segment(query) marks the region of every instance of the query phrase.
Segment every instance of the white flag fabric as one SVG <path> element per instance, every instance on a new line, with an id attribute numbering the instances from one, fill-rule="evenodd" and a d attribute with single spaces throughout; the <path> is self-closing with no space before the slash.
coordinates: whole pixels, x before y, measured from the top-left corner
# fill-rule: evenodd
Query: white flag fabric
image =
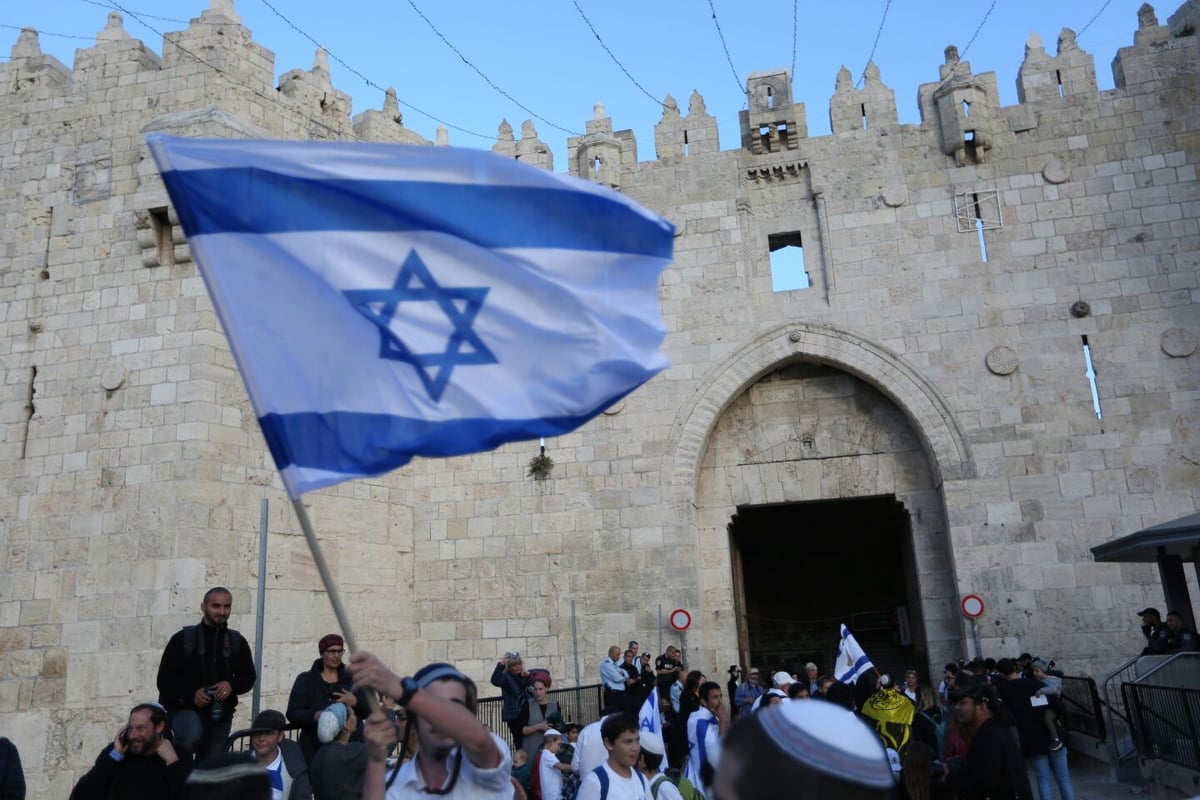
<path id="1" fill-rule="evenodd" d="M 840 627 L 840 638 L 834 673 L 837 680 L 842 683 L 849 684 L 854 684 L 862 674 L 874 669 L 874 665 L 846 626 L 843 623 Z"/>
<path id="2" fill-rule="evenodd" d="M 638 711 L 639 727 L 640 731 L 644 732 L 649 731 L 664 737 L 657 687 L 654 687 Z M 665 757 L 659 767 L 659 772 L 665 771 L 667 765 Z"/>
<path id="3" fill-rule="evenodd" d="M 674 226 L 614 191 L 586 181 L 546 172 L 485 151 L 401 145 L 185 139 L 152 134 L 146 138 L 218 313 L 272 455 L 290 496 L 401 466 L 415 456 L 444 457 L 488 450 L 503 443 L 565 433 L 584 423 L 669 365 L 659 348 L 665 333 L 657 298 L 658 277 L 672 255 Z"/>

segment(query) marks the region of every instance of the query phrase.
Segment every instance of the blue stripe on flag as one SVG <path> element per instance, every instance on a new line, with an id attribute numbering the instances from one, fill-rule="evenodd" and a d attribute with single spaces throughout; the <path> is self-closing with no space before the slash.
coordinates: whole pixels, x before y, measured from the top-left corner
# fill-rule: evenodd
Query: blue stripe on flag
<path id="1" fill-rule="evenodd" d="M 166 170 L 161 174 L 188 237 L 219 233 L 262 234 L 303 231 L 435 231 L 489 248 L 590 250 L 642 255 L 670 260 L 674 241 L 658 218 L 631 214 L 628 207 L 601 195 L 565 189 L 520 186 L 339 179 L 311 179 L 251 168 Z M 191 200 L 187 204 L 177 201 L 185 196 Z"/>
<path id="2" fill-rule="evenodd" d="M 612 398 L 585 415 L 569 417 L 522 419 L 463 418 L 443 420 L 408 418 L 384 414 L 349 412 L 305 412 L 286 414 L 268 414 L 258 419 L 277 468 L 296 466 L 350 476 L 375 475 L 406 465 L 417 454 L 427 457 L 448 457 L 489 450 L 511 441 L 555 436 L 571 431 L 593 418 L 619 398 Z"/>

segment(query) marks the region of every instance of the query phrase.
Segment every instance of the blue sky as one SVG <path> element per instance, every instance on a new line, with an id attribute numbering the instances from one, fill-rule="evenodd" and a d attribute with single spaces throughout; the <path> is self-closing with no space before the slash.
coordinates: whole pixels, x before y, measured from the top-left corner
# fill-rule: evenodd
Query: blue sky
<path id="1" fill-rule="evenodd" d="M 301 31 L 329 48 L 334 85 L 354 97 L 354 112 L 382 106 L 382 92 L 364 82 L 337 58 L 380 87 L 396 87 L 407 127 L 432 140 L 438 124 L 413 106 L 469 132 L 450 130 L 452 145 L 490 148 L 503 117 L 519 132 L 521 121 L 532 117 L 540 137 L 554 150 L 556 171 L 564 171 L 567 131 L 582 132 L 596 102 L 602 102 L 616 129 L 633 128 L 642 160 L 654 159 L 653 126 L 662 116 L 658 99 L 670 92 L 685 111 L 691 91 L 699 90 L 719 124 L 722 150 L 738 146 L 738 112 L 744 107 L 744 82 L 749 73 L 793 64 L 794 99 L 806 104 L 810 137 L 829 133 L 828 102 L 842 64 L 860 76 L 878 34 L 874 57 L 885 83 L 895 89 L 901 122 L 917 122 L 917 85 L 936 80 L 946 44 L 955 43 L 976 72 L 996 71 L 1003 104 L 1016 103 L 1015 79 L 1030 31 L 1038 31 L 1052 55 L 1060 28 L 1080 30 L 1079 45 L 1095 57 L 1100 88 L 1112 88 L 1111 62 L 1118 48 L 1132 44 L 1140 0 L 1004 0 L 943 4 L 926 0 L 875 0 L 818 4 L 788 0 L 637 2 L 630 0 L 536 0 L 524 3 L 432 0 L 341 0 L 337 3 L 292 0 L 235 0 L 235 9 L 258 42 L 276 54 L 276 77 L 293 67 L 310 68 L 316 47 Z M 125 8 L 125 29 L 161 53 L 161 32 L 181 29 L 208 6 L 208 0 L 45 0 L 36 2 L 0 2 L 0 57 L 6 57 L 22 26 L 39 28 L 42 48 L 71 66 L 76 48 L 89 46 L 113 4 Z M 477 70 L 473 70 L 422 20 L 422 14 Z M 1163 24 L 1178 5 L 1156 8 Z M 588 25 L 621 63 L 614 63 Z"/>

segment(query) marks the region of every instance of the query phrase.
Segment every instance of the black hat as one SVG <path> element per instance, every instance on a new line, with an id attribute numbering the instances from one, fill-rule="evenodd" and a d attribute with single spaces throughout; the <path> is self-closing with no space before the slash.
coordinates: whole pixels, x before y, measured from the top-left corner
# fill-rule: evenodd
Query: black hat
<path id="1" fill-rule="evenodd" d="M 1153 607 L 1148 607 L 1136 613 L 1140 617 L 1149 614 L 1157 617 L 1161 617 L 1159 610 Z"/>
<path id="2" fill-rule="evenodd" d="M 251 732 L 283 732 L 287 726 L 287 721 L 283 713 L 276 710 L 267 709 L 262 711 L 254 718 L 251 728 Z"/>

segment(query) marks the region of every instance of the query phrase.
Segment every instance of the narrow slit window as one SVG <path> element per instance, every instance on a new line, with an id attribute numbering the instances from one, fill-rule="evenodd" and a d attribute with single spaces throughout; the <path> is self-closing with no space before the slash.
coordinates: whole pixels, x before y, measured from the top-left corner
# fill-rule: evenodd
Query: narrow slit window
<path id="1" fill-rule="evenodd" d="M 962 104 L 963 110 L 963 116 L 968 119 L 970 115 L 970 105 L 969 101 L 964 100 Z"/>
<path id="2" fill-rule="evenodd" d="M 860 105 L 861 119 L 861 125 L 863 130 L 868 129 L 868 124 L 867 115 L 865 107 L 865 103 Z"/>
<path id="3" fill-rule="evenodd" d="M 767 108 L 772 110 L 775 106 L 775 100 L 774 93 L 772 88 L 768 86 L 766 91 L 767 101 Z"/>
<path id="4" fill-rule="evenodd" d="M 688 136 L 688 133 L 685 129 L 683 132 L 683 149 L 684 155 L 690 154 L 690 144 Z"/>
<path id="5" fill-rule="evenodd" d="M 1062 81 L 1061 74 L 1061 70 L 1056 70 L 1056 80 L 1059 98 L 1065 97 L 1065 93 Z"/>
<path id="6" fill-rule="evenodd" d="M 777 292 L 789 291 L 811 288 L 811 279 L 805 268 L 803 243 L 801 232 L 791 232 L 768 235 L 772 284 L 772 291 Z"/>
<path id="7" fill-rule="evenodd" d="M 594 158 L 592 166 L 592 171 L 593 177 L 597 178 L 600 176 L 601 168 L 603 163 L 601 158 L 598 156 Z"/>
<path id="8" fill-rule="evenodd" d="M 1096 372 L 1094 366 L 1091 347 L 1087 335 L 1082 335 L 1082 346 L 1086 369 L 1085 374 L 1089 382 L 1094 412 L 1098 420 L 1103 420 L 1101 403 L 1096 378 Z"/>
<path id="9" fill-rule="evenodd" d="M 174 262 L 174 244 L 172 236 L 172 227 L 166 206 L 148 210 L 157 252 L 157 263 L 161 266 L 171 266 Z"/>

